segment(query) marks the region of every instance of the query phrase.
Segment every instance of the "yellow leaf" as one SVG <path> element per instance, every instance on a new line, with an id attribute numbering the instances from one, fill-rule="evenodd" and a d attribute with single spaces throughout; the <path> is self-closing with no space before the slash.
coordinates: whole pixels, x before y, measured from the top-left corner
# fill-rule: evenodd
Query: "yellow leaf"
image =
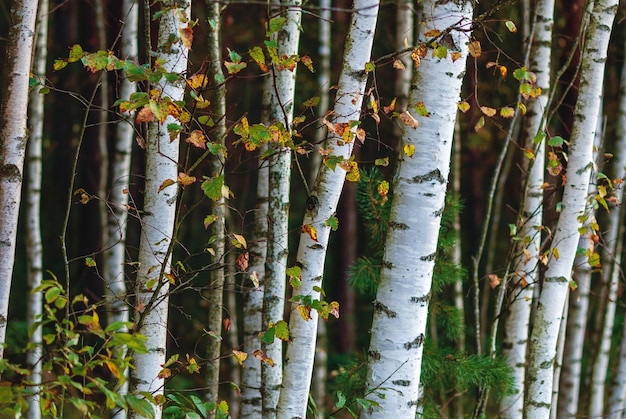
<path id="1" fill-rule="evenodd" d="M 470 55 L 475 58 L 479 58 L 480 57 L 482 53 L 482 49 L 479 41 L 476 40 L 471 42 L 468 46 Z"/>
<path id="2" fill-rule="evenodd" d="M 476 124 L 475 124 L 474 128 L 475 132 L 477 132 L 484 126 L 485 122 L 485 120 L 483 116 L 482 115 Z"/>
<path id="3" fill-rule="evenodd" d="M 160 186 L 158 190 L 159 193 L 167 187 L 172 185 L 176 183 L 174 180 L 170 179 L 166 179 Z"/>
<path id="4" fill-rule="evenodd" d="M 397 59 L 395 59 L 392 65 L 394 69 L 403 70 L 406 68 L 401 60 Z"/>
<path id="5" fill-rule="evenodd" d="M 509 107 L 504 107 L 500 110 L 500 114 L 503 118 L 507 118 L 508 119 L 513 117 L 515 113 L 515 111 L 513 108 Z"/>
<path id="6" fill-rule="evenodd" d="M 318 240 L 316 228 L 312 225 L 308 224 L 302 226 L 302 232 L 307 233 L 312 240 L 317 242 Z"/>
<path id="7" fill-rule="evenodd" d="M 349 161 L 349 171 L 347 175 L 346 176 L 346 180 L 350 181 L 351 182 L 357 182 L 360 178 L 360 173 L 357 162 L 353 161 Z"/>
<path id="8" fill-rule="evenodd" d="M 480 109 L 483 114 L 489 117 L 493 117 L 497 112 L 496 109 L 489 107 L 485 106 L 481 106 Z"/>
<path id="9" fill-rule="evenodd" d="M 302 305 L 298 305 L 297 308 L 302 318 L 307 321 L 311 319 L 311 314 L 310 316 L 311 308 Z"/>
<path id="10" fill-rule="evenodd" d="M 454 62 L 463 56 L 462 55 L 460 52 L 456 51 L 455 51 L 451 53 L 451 58 L 453 63 Z"/>
<path id="11" fill-rule="evenodd" d="M 204 134 L 201 130 L 195 130 L 190 133 L 190 134 L 186 141 L 191 144 L 195 147 L 201 149 L 206 149 L 206 138 Z"/>
<path id="12" fill-rule="evenodd" d="M 457 106 L 459 110 L 463 113 L 466 113 L 470 108 L 470 104 L 466 101 L 460 101 Z"/>
<path id="13" fill-rule="evenodd" d="M 234 233 L 233 234 L 233 238 L 234 236 L 233 242 L 232 240 L 234 246 L 238 248 L 247 248 L 247 243 L 244 237 L 241 235 Z"/>
<path id="14" fill-rule="evenodd" d="M 180 172 L 178 175 L 178 183 L 182 185 L 183 186 L 188 186 L 196 182 L 196 177 L 194 176 L 190 176 L 184 173 Z"/>
<path id="15" fill-rule="evenodd" d="M 507 67 L 503 66 L 500 66 L 499 69 L 501 77 L 502 78 L 506 78 L 508 71 Z"/>
<path id="16" fill-rule="evenodd" d="M 272 367 L 274 366 L 274 362 L 272 358 L 268 357 L 263 351 L 259 350 L 255 350 L 252 355 L 260 361 Z"/>
<path id="17" fill-rule="evenodd" d="M 203 88 L 207 86 L 208 82 L 208 79 L 205 74 L 196 74 L 192 76 L 187 80 L 187 84 L 193 89 Z"/>
<path id="18" fill-rule="evenodd" d="M 380 197 L 385 197 L 388 195 L 389 189 L 389 184 L 387 181 L 383 180 L 378 184 L 377 189 L 378 193 L 382 196 Z"/>
<path id="19" fill-rule="evenodd" d="M 237 350 L 233 350 L 233 355 L 234 357 L 237 361 L 240 366 L 243 366 L 243 362 L 247 359 L 248 355 L 246 352 L 239 351 Z"/>
<path id="20" fill-rule="evenodd" d="M 409 157 L 411 157 L 414 155 L 415 151 L 415 146 L 412 144 L 407 144 L 409 145 L 405 145 L 403 148 L 404 153 Z"/>
<path id="21" fill-rule="evenodd" d="M 430 38 L 434 37 L 438 37 L 441 33 L 441 31 L 437 29 L 431 29 L 433 30 L 426 31 L 423 35 Z"/>

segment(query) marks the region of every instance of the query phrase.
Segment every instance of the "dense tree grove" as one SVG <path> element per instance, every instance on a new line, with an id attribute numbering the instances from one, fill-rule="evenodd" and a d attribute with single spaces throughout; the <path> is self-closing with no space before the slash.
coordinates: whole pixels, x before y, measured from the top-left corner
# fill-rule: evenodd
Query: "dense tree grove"
<path id="1" fill-rule="evenodd" d="M 0 0 L 0 313 L 0 417 L 177 418 L 383 418 L 498 417 L 515 418 L 624 417 L 626 410 L 626 325 L 622 267 L 624 178 L 626 174 L 626 9 L 616 0 L 203 0 Z"/>

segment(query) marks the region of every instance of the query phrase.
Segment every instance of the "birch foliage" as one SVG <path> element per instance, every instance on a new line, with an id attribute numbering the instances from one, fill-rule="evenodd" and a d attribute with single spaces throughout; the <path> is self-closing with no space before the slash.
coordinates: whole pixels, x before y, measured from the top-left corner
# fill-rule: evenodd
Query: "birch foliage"
<path id="1" fill-rule="evenodd" d="M 146 148 L 146 173 L 144 205 L 139 253 L 139 268 L 136 293 L 136 307 L 140 333 L 145 336 L 148 353 L 144 354 L 133 353 L 133 363 L 135 368 L 132 372 L 131 393 L 147 392 L 155 396 L 163 395 L 164 379 L 159 373 L 165 361 L 167 329 L 169 280 L 172 238 L 176 212 L 177 186 L 176 182 L 178 170 L 177 165 L 179 150 L 178 138 L 171 139 L 166 125 L 177 121 L 169 114 L 165 119 L 165 123 L 153 122 L 149 123 Z M 158 57 L 163 60 L 164 71 L 181 74 L 186 70 L 188 45 L 180 39 L 180 34 L 189 26 L 190 7 L 188 3 L 185 8 L 173 8 L 165 11 L 160 17 L 158 42 L 160 47 L 164 47 L 171 42 L 170 37 L 175 37 L 176 41 L 167 48 L 159 48 Z M 182 100 L 184 91 L 184 82 L 165 82 L 163 78 L 155 87 L 161 91 L 161 106 L 169 106 L 172 102 Z M 155 418 L 160 419 L 163 405 L 154 404 Z M 130 411 L 130 417 L 139 417 L 136 413 Z"/>
<path id="2" fill-rule="evenodd" d="M 581 83 L 574 113 L 574 122 L 568 155 L 567 179 L 562 200 L 562 211 L 553 238 L 550 258 L 538 302 L 536 319 L 531 337 L 531 359 L 528 372 L 529 378 L 528 403 L 525 410 L 525 416 L 536 418 L 548 418 L 551 407 L 553 372 L 558 333 L 564 305 L 569 286 L 579 235 L 578 230 L 586 214 L 587 192 L 593 161 L 592 149 L 600 101 L 604 68 L 611 29 L 618 5 L 617 0 L 602 0 L 594 2 L 584 46 L 581 70 Z"/>
<path id="3" fill-rule="evenodd" d="M 415 152 L 412 156 L 402 155 L 394 183 L 394 193 L 379 285 L 374 306 L 374 315 L 368 359 L 367 391 L 376 394 L 384 393 L 384 397 L 374 399 L 380 404 L 380 408 L 362 411 L 362 418 L 414 417 L 417 403 L 424 341 L 435 258 L 448 178 L 454 129 L 469 40 L 466 30 L 472 19 L 472 2 L 435 2 L 424 3 L 423 22 L 428 30 L 448 31 L 453 40 L 447 55 L 441 58 L 433 57 L 430 52 L 426 53 L 412 79 L 409 101 L 409 111 L 420 124 L 416 128 L 406 126 L 403 137 L 404 148 L 414 148 Z M 428 118 L 419 117 L 414 105 L 418 100 L 423 102 L 429 114 Z M 460 53 L 454 61 L 450 53 Z M 421 42 L 427 37 L 422 35 Z"/>
<path id="4" fill-rule="evenodd" d="M 349 161 L 354 142 L 354 127 L 347 128 L 351 122 L 358 122 L 367 76 L 365 69 L 370 58 L 378 12 L 379 0 L 355 0 L 353 4 L 354 11 L 345 44 L 344 58 L 336 95 L 332 124 L 340 124 L 350 130 L 348 142 L 336 132 L 329 132 L 327 139 L 333 155 Z M 330 226 L 327 222 L 335 214 L 340 194 L 347 172 L 339 166 L 333 170 L 324 165 L 319 171 L 307 202 L 307 208 L 303 222 L 305 228 L 300 236 L 297 258 L 297 262 L 301 269 L 301 285 L 293 290 L 294 295 L 310 296 L 314 300 L 320 300 L 324 264 L 330 231 Z M 292 313 L 289 324 L 291 338 L 286 351 L 283 381 L 279 399 L 277 418 L 305 417 L 314 357 L 318 316 L 316 310 L 310 310 L 310 318 L 305 319 L 299 313 L 298 307 L 301 302 L 295 301 L 292 305 Z"/>
<path id="5" fill-rule="evenodd" d="M 11 24 L 6 44 L 5 65 L 2 84 L 0 114 L 0 194 L 0 360 L 3 356 L 6 333 L 9 299 L 15 254 L 18 218 L 21 198 L 21 192 L 26 144 L 28 138 L 26 129 L 29 80 L 38 4 L 37 0 L 13 1 L 9 18 Z"/>

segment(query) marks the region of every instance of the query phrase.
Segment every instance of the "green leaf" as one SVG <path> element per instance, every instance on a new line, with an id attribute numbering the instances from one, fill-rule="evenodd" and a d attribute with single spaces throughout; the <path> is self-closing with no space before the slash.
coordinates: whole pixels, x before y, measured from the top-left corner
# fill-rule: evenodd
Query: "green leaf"
<path id="1" fill-rule="evenodd" d="M 307 99 L 303 102 L 303 106 L 308 107 L 314 107 L 319 105 L 320 101 L 320 97 L 316 97 L 318 96 Z"/>
<path id="2" fill-rule="evenodd" d="M 131 395 L 126 395 L 126 401 L 130 409 L 136 413 L 149 419 L 154 419 L 155 415 L 151 403 L 147 400 L 143 398 L 139 398 Z"/>
<path id="3" fill-rule="evenodd" d="M 268 29 L 266 32 L 266 37 L 269 37 L 268 38 L 273 34 L 281 30 L 284 26 L 286 22 L 286 18 L 282 17 L 278 16 L 280 17 L 275 17 L 271 19 L 268 23 Z"/>
<path id="4" fill-rule="evenodd" d="M 270 327 L 266 332 L 261 335 L 261 341 L 267 344 L 270 344 L 274 342 L 276 332 L 274 327 Z"/>
<path id="5" fill-rule="evenodd" d="M 46 303 L 50 304 L 56 300 L 58 298 L 61 293 L 61 289 L 57 287 L 52 287 L 46 291 L 45 296 Z"/>
<path id="6" fill-rule="evenodd" d="M 274 325 L 276 337 L 284 341 L 289 341 L 289 333 L 288 324 L 284 320 L 280 320 Z"/>
<path id="7" fill-rule="evenodd" d="M 548 140 L 548 145 L 554 147 L 560 147 L 563 145 L 564 141 L 564 139 L 560 136 L 554 136 Z"/>
<path id="8" fill-rule="evenodd" d="M 78 61 L 82 59 L 84 55 L 86 55 L 81 46 L 77 44 L 76 44 L 71 47 L 68 59 L 68 62 L 74 62 Z"/>
<path id="9" fill-rule="evenodd" d="M 338 402 L 337 400 L 336 406 L 339 410 L 340 409 L 344 407 L 346 402 L 346 398 L 344 394 L 340 391 L 337 392 L 337 396 Z"/>
<path id="10" fill-rule="evenodd" d="M 96 263 L 94 259 L 90 257 L 86 257 L 85 260 L 85 265 L 88 267 L 96 267 Z"/>
<path id="11" fill-rule="evenodd" d="M 368 73 L 369 73 L 375 70 L 375 64 L 371 62 L 367 62 L 365 65 L 365 72 Z"/>
<path id="12" fill-rule="evenodd" d="M 242 59 L 241 55 L 239 55 L 236 51 L 228 49 L 230 59 L 235 63 L 239 63 Z"/>
<path id="13" fill-rule="evenodd" d="M 207 115 L 203 115 L 198 117 L 198 122 L 203 125 L 210 126 L 208 127 L 212 127 L 214 126 L 214 122 L 213 118 Z"/>
<path id="14" fill-rule="evenodd" d="M 326 220 L 325 225 L 330 227 L 332 231 L 336 231 L 338 228 L 339 222 L 337 217 L 333 215 L 328 219 Z"/>
<path id="15" fill-rule="evenodd" d="M 222 196 L 222 188 L 224 185 L 224 176 L 223 175 L 212 178 L 204 178 L 206 179 L 201 186 L 204 193 L 208 198 L 214 201 L 218 201 Z"/>

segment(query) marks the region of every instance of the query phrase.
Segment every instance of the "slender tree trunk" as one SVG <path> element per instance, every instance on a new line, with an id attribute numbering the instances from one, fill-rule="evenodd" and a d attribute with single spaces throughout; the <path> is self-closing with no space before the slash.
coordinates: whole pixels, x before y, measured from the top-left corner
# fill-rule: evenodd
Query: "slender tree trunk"
<path id="1" fill-rule="evenodd" d="M 577 253 L 574 263 L 573 277 L 577 285 L 577 289 L 568 293 L 574 294 L 569 299 L 568 307 L 567 336 L 564 349 L 563 380 L 560 380 L 567 389 L 564 393 L 564 403 L 556 407 L 561 410 L 561 415 L 577 416 L 580 405 L 579 399 L 581 382 L 585 378 L 582 369 L 584 343 L 586 339 L 587 324 L 589 320 L 589 300 L 592 278 L 592 267 L 589 263 L 589 252 L 594 249 L 593 233 L 590 228 L 591 223 L 596 223 L 595 216 L 595 210 L 590 209 L 588 218 L 583 224 L 585 233 L 580 236 Z M 601 125 L 602 108 L 600 109 L 594 141 L 594 161 L 598 161 L 598 154 L 596 150 L 600 149 L 602 140 Z M 593 196 L 597 193 L 596 182 L 589 182 L 588 196 Z"/>
<path id="2" fill-rule="evenodd" d="M 612 209 L 610 216 L 610 228 L 620 232 L 613 246 L 607 248 L 608 258 L 603 264 L 603 268 L 612 272 L 612 281 L 621 271 L 621 255 L 623 244 L 623 218 L 624 184 L 621 184 L 615 193 L 617 199 L 616 208 Z M 622 337 L 620 344 L 617 370 L 611 380 L 611 388 L 606 411 L 607 417 L 614 418 L 621 417 L 626 399 L 626 339 Z M 614 178 L 624 180 L 626 176 L 626 65 L 622 69 L 620 85 L 620 98 L 617 125 L 617 140 L 615 145 L 616 155 L 616 160 L 614 164 Z M 624 332 L 623 336 L 626 336 L 626 322 L 624 322 Z"/>
<path id="3" fill-rule="evenodd" d="M 560 379 L 562 368 L 566 337 L 566 333 L 568 317 L 568 306 L 571 293 L 567 293 L 566 300 L 564 306 L 564 311 L 560 326 L 558 339 L 557 342 L 557 348 L 553 380 L 553 387 L 551 405 L 554 407 L 558 406 L 560 386 Z M 550 419 L 558 419 L 558 409 L 552 408 L 550 411 Z"/>
<path id="4" fill-rule="evenodd" d="M 592 368 L 592 374 L 590 408 L 590 416 L 599 417 L 604 414 L 605 386 L 608 370 L 612 336 L 615 319 L 616 303 L 618 296 L 619 282 L 622 274 L 620 266 L 621 256 L 621 247 L 617 245 L 623 243 L 623 235 L 621 219 L 623 214 L 620 206 L 611 204 L 611 209 L 609 215 L 604 242 L 604 251 L 602 261 L 602 281 L 606 289 L 606 298 L 602 332 L 598 352 Z M 623 134 L 618 133 L 618 140 L 615 146 L 617 157 L 614 167 L 614 179 L 621 179 L 625 176 L 626 154 L 623 150 L 626 145 Z M 619 203 L 623 202 L 624 193 L 623 186 L 619 185 L 615 190 L 614 197 Z M 605 412 L 611 412 L 609 404 Z"/>
<path id="5" fill-rule="evenodd" d="M 32 333 L 29 340 L 33 346 L 26 354 L 26 367 L 31 371 L 30 380 L 33 384 L 32 390 L 33 396 L 28 398 L 28 409 L 26 413 L 26 419 L 38 419 L 42 416 L 39 401 L 40 385 L 42 381 L 42 329 L 40 325 L 35 326 L 42 316 L 42 294 L 33 292 L 41 283 L 43 266 L 43 250 L 40 220 L 40 211 L 42 172 L 42 150 L 44 119 L 44 95 L 39 93 L 39 89 L 36 87 L 31 90 L 29 104 L 30 137 L 27 152 L 28 181 L 26 187 L 26 242 L 28 293 L 27 302 L 27 327 Z M 46 74 L 48 23 L 48 0 L 40 0 L 38 12 L 36 47 L 33 65 L 33 73 L 43 85 Z"/>
<path id="6" fill-rule="evenodd" d="M 334 171 L 322 165 L 307 201 L 307 208 L 303 223 L 304 228 L 301 234 L 297 257 L 297 262 L 301 269 L 301 283 L 299 288 L 294 289 L 294 295 L 310 296 L 314 301 L 320 299 L 320 289 L 322 282 L 324 264 L 330 231 L 330 226 L 326 223 L 335 213 L 346 173 L 342 168 L 336 167 Z M 332 122 L 334 126 L 344 130 L 352 130 L 349 134 L 353 136 L 354 128 L 348 128 L 350 121 L 359 121 L 362 100 L 367 79 L 366 64 L 370 58 L 378 11 L 379 0 L 355 0 L 353 17 L 347 38 L 342 71 L 339 80 Z M 283 382 L 278 407 L 278 418 L 305 417 L 315 349 L 318 314 L 316 310 L 310 310 L 310 318 L 304 319 L 297 308 L 301 304 L 295 301 L 292 305 L 292 313 L 289 324 L 291 339 L 287 346 Z M 351 154 L 354 141 L 352 136 L 348 142 L 338 134 L 336 128 L 335 133 L 329 132 L 328 142 L 333 148 L 332 154 L 347 161 Z"/>
<path id="7" fill-rule="evenodd" d="M 263 327 L 268 328 L 271 324 L 283 319 L 285 303 L 287 258 L 288 254 L 288 232 L 291 165 L 291 148 L 287 144 L 276 147 L 275 152 L 269 159 L 269 177 L 268 236 L 263 309 Z M 287 132 L 291 131 L 295 93 L 296 69 L 281 68 L 280 63 L 272 63 L 270 78 L 272 78 L 269 114 L 269 122 L 283 125 Z M 298 54 L 300 33 L 301 9 L 302 0 L 274 1 L 270 10 L 271 19 L 277 14 L 286 19 L 284 26 L 273 36 L 278 46 L 278 56 L 290 57 Z M 275 418 L 282 379 L 282 341 L 277 339 L 272 343 L 263 343 L 263 350 L 268 357 L 273 360 L 273 365 L 262 363 L 263 418 Z"/>
<path id="8" fill-rule="evenodd" d="M 412 79 L 409 104 L 422 100 L 429 113 L 429 118 L 418 117 L 413 107 L 409 106 L 414 117 L 418 118 L 419 125 L 416 129 L 406 126 L 403 137 L 404 148 L 414 146 L 415 154 L 411 157 L 401 156 L 394 184 L 394 193 L 380 281 L 374 306 L 374 314 L 369 351 L 367 390 L 374 394 L 384 392 L 385 398 L 377 399 L 382 409 L 363 410 L 361 418 L 415 417 L 432 279 L 441 218 L 445 204 L 445 198 L 457 109 L 466 62 L 468 33 L 464 29 L 470 29 L 473 13 L 472 1 L 426 1 L 423 7 L 423 22 L 429 30 L 449 31 L 451 50 L 460 54 L 454 62 L 450 56 L 442 59 L 433 58 L 429 51 L 423 58 Z M 423 35 L 419 41 L 424 41 L 427 37 Z"/>
<path id="9" fill-rule="evenodd" d="M 255 357 L 251 356 L 256 351 L 260 350 L 261 344 L 258 336 L 262 329 L 263 293 L 267 238 L 268 176 L 269 172 L 267 167 L 262 165 L 258 170 L 257 191 L 257 206 L 254 212 L 254 224 L 251 243 L 249 248 L 250 256 L 249 272 L 251 280 L 244 282 L 248 288 L 244 295 L 243 329 L 244 343 L 244 350 L 248 355 L 242 373 L 242 396 L 240 408 L 241 419 L 256 419 L 262 417 L 261 372 L 261 365 Z"/>
<path id="10" fill-rule="evenodd" d="M 504 417 L 523 418 L 527 346 L 529 333 L 529 324 L 535 285 L 539 276 L 539 258 L 542 240 L 541 231 L 543 212 L 543 189 L 545 166 L 545 140 L 535 144 L 536 135 L 544 133 L 544 113 L 548 104 L 548 98 L 550 87 L 550 65 L 552 32 L 554 9 L 554 0 L 539 0 L 536 4 L 535 12 L 536 18 L 535 28 L 530 55 L 530 68 L 536 75 L 536 86 L 542 89 L 541 95 L 528 103 L 524 129 L 524 143 L 526 148 L 534 151 L 534 161 L 525 163 L 528 170 L 527 189 L 522 217 L 524 221 L 519 236 L 530 239 L 517 256 L 511 296 L 512 300 L 510 304 L 505 326 L 504 351 L 507 361 L 513 372 L 515 392 L 502 398 L 500 408 Z"/>
<path id="11" fill-rule="evenodd" d="M 332 17 L 331 0 L 320 0 L 320 15 L 318 21 L 319 26 L 318 33 L 319 48 L 318 77 L 318 85 L 320 97 L 320 102 L 317 108 L 317 115 L 322 119 L 330 107 L 329 91 L 331 84 L 331 48 L 332 44 L 331 31 L 331 21 Z M 325 418 L 325 407 L 327 398 L 326 389 L 326 384 L 328 372 L 327 362 L 328 358 L 327 349 L 328 343 L 326 322 L 319 317 L 317 335 L 317 348 L 315 352 L 313 376 L 311 391 L 312 397 L 318 409 L 318 419 Z M 321 153 L 313 151 L 310 161 L 309 182 L 313 183 L 318 170 L 321 164 Z M 325 133 L 323 127 L 319 127 L 317 134 L 317 146 L 324 147 Z"/>
<path id="12" fill-rule="evenodd" d="M 562 211 L 554 235 L 551 255 L 538 303 L 536 319 L 531 338 L 531 359 L 529 371 L 529 382 L 528 403 L 524 412 L 528 417 L 539 418 L 548 418 L 551 406 L 553 370 L 559 326 L 568 289 L 579 237 L 578 230 L 581 226 L 580 217 L 586 214 L 585 207 L 591 170 L 593 166 L 593 141 L 601 98 L 603 74 L 611 28 L 618 4 L 618 0 L 599 0 L 594 2 L 590 23 L 586 36 L 581 71 L 581 82 L 575 110 L 575 117 L 568 155 L 568 168 L 564 194 L 562 200 Z"/>
<path id="13" fill-rule="evenodd" d="M 105 283 L 105 295 L 107 306 L 107 321 L 109 325 L 118 322 L 129 322 L 129 311 L 126 299 L 127 293 L 125 269 L 126 237 L 129 195 L 128 191 L 131 167 L 131 153 L 134 134 L 133 111 L 125 120 L 119 121 L 116 125 L 116 136 L 111 169 L 109 205 L 110 209 L 107 213 L 107 241 L 103 254 L 103 276 Z M 123 59 L 136 61 L 138 57 L 138 41 L 139 7 L 134 0 L 124 0 L 122 8 L 125 14 L 122 31 L 121 48 L 120 54 Z M 127 101 L 135 90 L 135 84 L 130 81 L 125 76 L 120 79 L 119 97 Z M 120 394 L 124 395 L 128 393 L 128 381 L 129 371 L 125 370 L 124 379 L 118 390 Z M 120 409 L 113 415 L 117 419 L 124 419 L 126 415 L 126 410 Z M 126 349 L 121 347 L 119 356 L 124 356 Z"/>
<path id="14" fill-rule="evenodd" d="M 155 396 L 164 394 L 164 378 L 159 374 L 166 359 L 166 350 L 169 280 L 166 276 L 170 271 L 172 237 L 176 214 L 176 203 L 178 187 L 176 183 L 163 187 L 166 182 L 177 180 L 179 149 L 178 137 L 171 141 L 167 127 L 167 123 L 175 123 L 175 119 L 169 114 L 164 123 L 150 122 L 148 128 L 146 155 L 146 177 L 144 191 L 144 205 L 139 253 L 139 270 L 137 278 L 136 307 L 139 333 L 145 336 L 148 353 L 142 354 L 134 353 L 132 363 L 136 368 L 132 370 L 130 393 L 148 392 Z M 184 8 L 172 8 L 161 15 L 159 23 L 158 56 L 165 71 L 180 74 L 186 70 L 188 47 L 178 38 L 183 30 L 189 26 L 190 7 L 188 3 Z M 163 80 L 153 87 L 162 91 L 161 98 L 169 98 L 172 102 L 183 100 L 185 83 L 179 81 L 172 83 Z M 163 404 L 154 405 L 156 419 L 161 419 Z M 169 49 L 161 48 L 165 45 L 170 45 L 172 35 L 177 40 Z M 134 418 L 138 417 L 137 413 L 130 411 L 130 417 Z"/>
<path id="15" fill-rule="evenodd" d="M 97 135 L 99 159 L 98 187 L 97 196 L 100 198 L 98 202 L 101 240 L 101 245 L 105 248 L 109 244 L 108 213 L 108 205 L 107 198 L 109 173 L 108 130 L 109 87 L 108 76 L 108 72 L 101 72 L 99 91 L 100 92 L 99 101 Z M 98 50 L 107 51 L 107 41 L 105 25 L 106 21 L 104 0 L 96 0 L 95 5 L 95 16 L 98 44 Z M 103 256 L 103 265 L 107 266 L 106 256 Z M 107 277 L 105 284 L 109 282 Z"/>
<path id="16" fill-rule="evenodd" d="M 225 237 L 225 199 L 222 197 L 213 204 L 212 212 L 216 219 L 211 225 L 211 234 L 215 239 L 213 246 L 215 252 L 214 259 L 217 265 L 210 272 L 209 277 L 210 281 L 208 301 L 209 305 L 209 312 L 207 322 L 207 328 L 218 336 L 222 334 L 223 311 L 224 277 Z M 222 70 L 222 59 L 220 39 L 221 23 L 221 3 L 216 1 L 207 1 L 208 13 L 208 18 L 214 25 L 209 29 L 207 43 L 209 66 L 208 74 L 212 76 L 214 80 L 223 79 Z M 221 339 L 210 336 L 207 345 L 207 357 L 208 361 L 206 383 L 207 389 L 205 397 L 208 401 L 217 403 L 219 394 L 219 383 Z M 213 137 L 224 147 L 226 134 L 225 116 L 226 110 L 226 96 L 225 85 L 221 84 L 215 88 L 210 98 L 212 111 L 216 123 L 213 129 Z M 223 175 L 224 166 L 223 155 L 212 157 L 211 167 L 212 177 Z M 215 410 L 209 413 L 214 418 Z"/>
<path id="17" fill-rule="evenodd" d="M 5 63 L 2 86 L 0 112 L 0 194 L 0 360 L 3 356 L 6 333 L 10 290 L 15 256 L 17 230 L 27 137 L 27 111 L 29 79 L 34 40 L 38 1 L 34 0 L 13 1 L 9 18 L 10 26 L 6 46 Z"/>

